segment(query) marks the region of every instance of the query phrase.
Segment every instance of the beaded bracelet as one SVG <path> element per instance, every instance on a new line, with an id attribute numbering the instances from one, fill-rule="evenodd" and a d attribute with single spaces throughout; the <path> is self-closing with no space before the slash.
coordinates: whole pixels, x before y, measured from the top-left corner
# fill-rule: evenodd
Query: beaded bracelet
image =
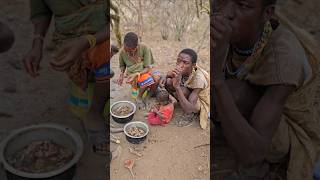
<path id="1" fill-rule="evenodd" d="M 86 35 L 83 36 L 88 40 L 90 47 L 90 49 L 96 46 L 96 40 L 95 36 L 94 36 L 90 34 Z"/>

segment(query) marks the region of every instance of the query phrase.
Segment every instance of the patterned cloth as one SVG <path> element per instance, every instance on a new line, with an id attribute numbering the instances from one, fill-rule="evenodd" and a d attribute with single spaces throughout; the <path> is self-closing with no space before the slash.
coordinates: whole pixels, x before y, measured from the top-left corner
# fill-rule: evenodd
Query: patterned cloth
<path id="1" fill-rule="evenodd" d="M 88 83 L 89 73 L 93 73 L 95 77 L 95 79 L 97 83 L 103 83 L 110 79 L 111 74 L 110 73 L 110 63 L 108 59 L 110 59 L 110 54 L 108 50 L 109 43 L 108 42 L 104 42 L 91 49 L 90 49 L 83 53 L 81 57 L 75 60 L 75 62 L 67 71 L 67 73 L 69 77 L 75 84 L 81 88 L 86 89 Z"/>
<path id="2" fill-rule="evenodd" d="M 105 28 L 108 21 L 106 10 L 107 10 L 107 4 L 105 0 L 94 0 L 96 1 L 88 0 L 30 0 L 31 13 L 30 17 L 32 21 L 39 21 L 45 19 L 50 19 L 54 16 L 55 29 L 53 37 L 53 40 L 58 47 L 67 42 L 84 35 L 89 34 L 93 34 Z M 85 115 L 91 104 L 93 93 L 94 84 L 88 82 L 88 78 L 92 73 L 94 75 L 96 83 L 104 83 L 109 80 L 111 75 L 110 68 L 110 52 L 109 42 L 105 41 L 104 43 L 98 44 L 93 48 L 86 51 L 78 58 L 67 72 L 68 76 L 72 80 L 70 90 L 70 94 L 69 105 L 72 112 L 77 116 L 81 118 L 85 117 Z M 104 110 L 104 115 L 107 115 L 109 107 L 109 102 L 106 102 Z"/>
<path id="3" fill-rule="evenodd" d="M 208 125 L 208 115 L 210 111 L 210 85 L 209 74 L 203 69 L 197 66 L 196 68 L 189 77 L 184 84 L 184 86 L 189 88 L 192 89 L 201 89 L 198 100 L 196 104 L 199 110 L 200 114 L 200 125 L 202 129 L 206 129 Z"/>
<path id="4" fill-rule="evenodd" d="M 86 116 L 90 107 L 92 103 L 93 94 L 94 90 L 94 83 L 90 82 L 88 83 L 88 87 L 85 91 L 73 83 L 71 81 L 69 89 L 69 108 L 72 113 L 73 114 L 77 117 L 81 119 L 87 118 L 86 117 Z M 106 117 L 109 115 L 110 102 L 110 98 L 106 103 L 104 107 L 103 116 Z"/>
<path id="5" fill-rule="evenodd" d="M 50 19 L 54 15 L 55 29 L 53 39 L 57 46 L 61 46 L 63 44 L 74 39 L 87 34 L 93 34 L 105 28 L 107 23 L 106 2 L 103 0 L 89 1 L 91 0 L 72 0 L 68 1 L 62 0 L 30 0 L 31 12 L 31 20 L 36 21 L 44 19 Z M 81 57 L 78 58 L 67 72 L 70 79 L 79 87 L 85 89 L 87 86 L 89 73 L 105 67 L 110 58 L 109 48 L 109 42 L 105 41 L 95 47 L 84 52 Z M 102 80 L 103 82 L 108 76 L 103 77 L 99 76 L 98 81 Z"/>
<path id="6" fill-rule="evenodd" d="M 65 40 L 79 37 L 85 34 L 93 34 L 106 27 L 108 20 L 106 11 L 107 9 L 107 2 L 104 0 L 97 0 L 95 1 L 87 0 L 30 0 L 30 6 L 31 8 L 30 17 L 32 21 L 37 21 L 45 19 L 51 19 L 54 15 L 55 27 L 54 35 L 53 39 L 56 43 L 61 44 Z"/>
<path id="7" fill-rule="evenodd" d="M 262 33 L 262 35 L 259 41 L 255 44 L 252 54 L 248 57 L 246 59 L 237 69 L 236 71 L 232 72 L 231 72 L 230 64 L 227 63 L 226 65 L 226 69 L 230 75 L 235 75 L 238 79 L 243 80 L 248 73 L 255 65 L 259 60 L 260 59 L 259 57 L 261 53 L 264 49 L 267 44 L 270 37 L 273 31 L 273 30 L 272 26 L 270 22 L 267 22 Z M 230 54 L 229 56 L 231 59 L 233 51 L 230 51 Z M 230 60 L 227 62 L 231 62 Z"/>

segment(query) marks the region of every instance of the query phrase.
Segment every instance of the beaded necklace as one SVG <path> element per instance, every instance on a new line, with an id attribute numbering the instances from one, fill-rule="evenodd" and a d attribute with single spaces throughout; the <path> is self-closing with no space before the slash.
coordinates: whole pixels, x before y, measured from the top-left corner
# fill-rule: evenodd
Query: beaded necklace
<path id="1" fill-rule="evenodd" d="M 239 68 L 238 68 L 234 71 L 232 71 L 231 67 L 233 56 L 233 52 L 232 48 L 230 49 L 228 59 L 226 63 L 226 67 L 225 68 L 227 73 L 232 76 L 236 76 L 239 80 L 244 80 L 248 74 L 257 63 L 262 52 L 267 44 L 270 37 L 273 31 L 273 28 L 270 21 L 268 21 L 265 25 L 261 36 L 259 40 L 254 46 L 254 47 L 250 56 L 241 64 Z"/>

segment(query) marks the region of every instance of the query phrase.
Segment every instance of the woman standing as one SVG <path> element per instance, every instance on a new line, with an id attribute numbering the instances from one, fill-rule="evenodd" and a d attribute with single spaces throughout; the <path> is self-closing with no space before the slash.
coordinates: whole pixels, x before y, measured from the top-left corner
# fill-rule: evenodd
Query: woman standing
<path id="1" fill-rule="evenodd" d="M 31 14 L 31 19 L 34 26 L 34 37 L 31 51 L 26 56 L 24 60 L 25 69 L 33 77 L 39 76 L 39 67 L 42 57 L 43 41 L 50 23 L 54 18 L 55 28 L 53 39 L 54 43 L 60 48 L 56 51 L 53 59 L 50 63 L 55 70 L 68 72 L 67 73 L 72 82 L 71 85 L 72 90 L 70 100 L 70 105 L 74 113 L 84 119 L 84 124 L 91 144 L 95 152 L 105 153 L 107 148 L 106 127 L 105 121 L 102 112 L 107 110 L 107 91 L 109 88 L 110 70 L 109 59 L 109 48 L 107 28 L 107 8 L 106 1 L 102 0 L 72 0 L 68 1 L 62 0 L 30 0 Z"/>

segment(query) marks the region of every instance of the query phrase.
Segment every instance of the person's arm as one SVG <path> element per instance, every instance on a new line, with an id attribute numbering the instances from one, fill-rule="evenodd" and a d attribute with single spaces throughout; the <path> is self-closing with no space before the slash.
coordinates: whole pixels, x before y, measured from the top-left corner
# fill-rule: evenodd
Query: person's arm
<path id="1" fill-rule="evenodd" d="M 151 67 L 146 67 L 139 73 L 142 74 L 149 73 L 151 71 Z"/>
<path id="2" fill-rule="evenodd" d="M 190 94 L 188 99 L 186 98 L 180 86 L 179 87 L 175 87 L 177 99 L 178 99 L 179 103 L 184 111 L 184 112 L 188 114 L 192 113 L 196 113 L 197 111 L 196 105 L 198 98 L 198 94 L 200 93 L 201 89 L 193 89 L 191 93 Z"/>
<path id="3" fill-rule="evenodd" d="M 185 113 L 189 114 L 190 113 L 196 113 L 197 111 L 196 104 L 199 97 L 199 94 L 202 89 L 200 88 L 194 88 L 188 97 L 188 100 L 184 94 L 181 85 L 181 81 L 182 77 L 181 72 L 182 74 L 182 69 L 180 68 L 175 68 L 173 71 L 174 76 L 172 79 L 172 84 L 175 90 L 177 98 L 179 102 Z"/>
<path id="4" fill-rule="evenodd" d="M 32 48 L 30 51 L 23 60 L 24 65 L 27 72 L 29 74 L 33 77 L 39 76 L 39 72 L 38 72 L 42 56 L 43 40 L 49 27 L 52 15 L 52 14 L 51 10 L 47 7 L 44 1 L 38 0 L 30 0 L 31 16 L 31 20 L 34 26 L 34 35 L 32 44 Z"/>
<path id="5" fill-rule="evenodd" d="M 171 102 L 174 106 L 177 102 L 177 101 L 170 93 L 169 95 L 170 104 Z"/>
<path id="6" fill-rule="evenodd" d="M 143 60 L 144 60 L 143 63 L 144 69 L 139 73 L 142 74 L 147 73 L 151 71 L 152 67 L 150 66 L 152 66 L 152 62 L 151 57 L 152 59 L 151 51 L 152 50 L 147 47 L 146 46 L 143 50 L 143 57 L 144 55 Z"/>
<path id="7" fill-rule="evenodd" d="M 43 40 L 47 32 L 50 25 L 51 19 L 44 19 L 46 18 L 39 20 L 34 20 L 32 21 L 34 26 L 34 36 L 35 36 L 33 40 L 32 46 L 32 50 L 37 51 L 41 51 L 42 53 L 43 44 Z"/>
<path id="8" fill-rule="evenodd" d="M 119 54 L 119 60 L 118 58 L 119 62 L 119 65 L 120 71 L 123 75 L 124 74 L 126 69 L 126 65 L 124 59 L 123 55 L 124 57 L 123 50 L 121 50 Z"/>
<path id="9" fill-rule="evenodd" d="M 225 137 L 236 152 L 239 157 L 242 164 L 246 166 L 250 166 L 263 160 L 271 143 L 272 137 L 278 126 L 280 121 L 283 108 L 287 98 L 294 90 L 294 86 L 276 85 L 268 87 L 263 95 L 255 107 L 251 117 L 249 120 L 244 118 L 240 112 L 225 81 L 216 79 L 213 84 L 215 89 L 215 100 L 218 117 L 221 122 Z"/>
<path id="10" fill-rule="evenodd" d="M 119 54 L 119 65 L 120 71 L 119 78 L 117 80 L 117 84 L 121 86 L 123 82 L 124 76 L 124 74 L 126 70 L 126 65 L 123 58 L 123 54 L 122 49 Z"/>
<path id="11" fill-rule="evenodd" d="M 42 49 L 43 43 L 43 39 L 45 36 L 49 27 L 51 20 L 52 16 L 52 12 L 50 8 L 48 7 L 44 1 L 40 0 L 30 0 L 31 17 L 30 18 L 34 26 L 34 35 L 38 37 L 39 38 L 34 39 L 33 43 L 33 47 L 36 48 L 43 50 Z"/>
<path id="12" fill-rule="evenodd" d="M 172 70 L 171 70 L 167 72 L 166 77 L 167 78 L 173 78 L 174 76 L 174 74 Z"/>
<path id="13" fill-rule="evenodd" d="M 87 38 L 83 37 L 79 37 L 79 38 L 69 42 L 60 48 L 58 52 L 54 55 L 54 60 L 50 62 L 54 69 L 61 71 L 63 71 L 67 69 L 72 65 L 74 60 L 78 57 L 86 50 L 90 48 L 90 44 Z M 94 36 L 96 40 L 96 44 L 99 44 L 105 41 L 107 41 L 108 37 L 108 35 L 106 27 L 104 28 L 93 35 Z"/>
<path id="14" fill-rule="evenodd" d="M 155 112 L 153 112 L 157 114 L 157 116 L 159 116 L 162 121 L 164 118 L 165 118 L 163 114 L 161 113 L 163 112 L 157 111 Z"/>

